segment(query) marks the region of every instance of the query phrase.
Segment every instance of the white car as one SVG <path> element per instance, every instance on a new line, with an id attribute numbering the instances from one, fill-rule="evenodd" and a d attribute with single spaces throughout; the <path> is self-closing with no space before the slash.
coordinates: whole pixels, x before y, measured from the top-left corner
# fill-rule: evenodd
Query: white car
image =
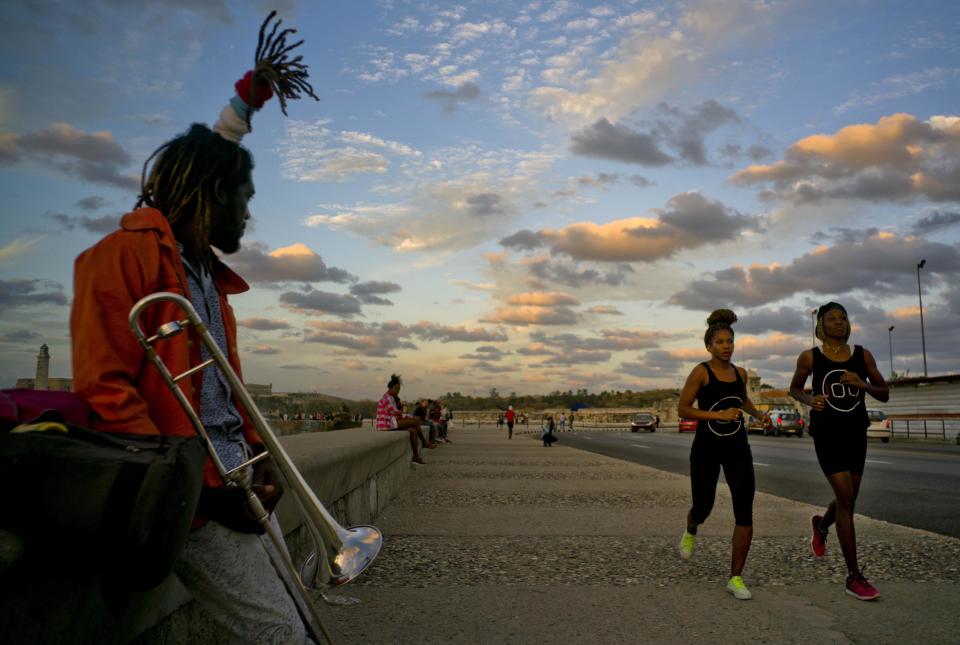
<path id="1" fill-rule="evenodd" d="M 884 443 L 889 442 L 892 434 L 890 421 L 886 416 L 884 412 L 876 410 L 869 410 L 867 411 L 870 424 L 867 429 L 867 438 L 878 438 Z"/>

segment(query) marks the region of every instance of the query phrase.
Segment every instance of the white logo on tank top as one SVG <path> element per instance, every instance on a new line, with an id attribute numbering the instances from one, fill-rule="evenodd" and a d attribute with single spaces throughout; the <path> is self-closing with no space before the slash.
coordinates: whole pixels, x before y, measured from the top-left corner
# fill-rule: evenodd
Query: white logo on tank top
<path id="1" fill-rule="evenodd" d="M 711 420 L 706 423 L 712 433 L 718 436 L 729 436 L 734 434 L 742 428 L 742 416 L 741 419 L 734 421 L 727 421 Z M 722 410 L 734 407 L 742 409 L 743 401 L 740 397 L 734 396 L 728 396 L 720 399 L 711 406 L 709 411 L 715 411 Z M 718 406 L 725 401 L 732 401 L 735 403 L 718 408 Z"/>
<path id="2" fill-rule="evenodd" d="M 839 412 L 845 413 L 853 411 L 860 405 L 861 401 L 859 397 L 860 393 L 860 388 L 850 385 L 843 384 L 840 379 L 846 370 L 840 369 L 835 369 L 828 372 L 824 377 L 822 384 L 822 393 L 826 398 L 826 402 L 835 410 Z"/>

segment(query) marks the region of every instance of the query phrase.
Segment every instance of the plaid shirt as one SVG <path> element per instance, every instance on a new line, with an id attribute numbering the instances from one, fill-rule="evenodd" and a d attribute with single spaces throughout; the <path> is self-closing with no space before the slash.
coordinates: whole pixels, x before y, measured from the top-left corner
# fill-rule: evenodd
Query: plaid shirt
<path id="1" fill-rule="evenodd" d="M 378 402 L 377 407 L 376 422 L 375 426 L 377 430 L 392 430 L 397 428 L 397 419 L 401 414 L 392 395 L 388 390 Z"/>

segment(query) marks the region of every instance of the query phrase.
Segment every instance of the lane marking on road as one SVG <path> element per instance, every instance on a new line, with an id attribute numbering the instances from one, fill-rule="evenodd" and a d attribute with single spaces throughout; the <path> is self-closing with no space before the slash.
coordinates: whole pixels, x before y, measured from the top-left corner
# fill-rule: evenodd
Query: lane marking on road
<path id="1" fill-rule="evenodd" d="M 867 459 L 866 462 L 867 463 L 883 464 L 892 465 L 894 462 L 885 461 L 881 460 L 877 460 Z"/>
<path id="2" fill-rule="evenodd" d="M 643 449 L 650 449 L 651 447 L 646 445 L 638 444 L 634 444 L 633 447 Z"/>
<path id="3" fill-rule="evenodd" d="M 764 463 L 760 462 L 753 462 L 755 466 L 771 467 L 771 464 Z"/>

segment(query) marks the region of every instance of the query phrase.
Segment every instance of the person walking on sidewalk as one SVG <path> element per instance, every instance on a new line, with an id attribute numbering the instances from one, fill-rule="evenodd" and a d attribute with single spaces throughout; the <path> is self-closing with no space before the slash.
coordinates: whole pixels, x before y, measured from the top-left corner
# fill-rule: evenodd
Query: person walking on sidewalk
<path id="1" fill-rule="evenodd" d="M 698 364 L 690 373 L 682 390 L 678 407 L 678 417 L 698 419 L 698 424 L 690 455 L 692 506 L 687 515 L 686 524 L 679 546 L 682 559 L 691 559 L 695 548 L 698 527 L 706 520 L 713 508 L 721 466 L 732 496 L 735 521 L 732 543 L 731 575 L 726 588 L 736 599 L 746 600 L 752 597 L 741 576 L 752 540 L 752 508 L 755 490 L 753 463 L 742 414 L 743 410 L 769 424 L 769 417 L 757 409 L 746 394 L 746 371 L 730 363 L 734 348 L 734 333 L 731 325 L 737 321 L 737 315 L 729 309 L 718 309 L 709 316 L 704 341 L 711 360 Z"/>
<path id="2" fill-rule="evenodd" d="M 837 534 L 848 571 L 845 592 L 861 600 L 875 600 L 880 593 L 864 577 L 858 565 L 854 519 L 854 510 L 863 475 L 867 448 L 866 428 L 870 425 L 865 405 L 865 393 L 882 402 L 889 401 L 889 389 L 870 352 L 858 344 L 851 348 L 847 342 L 852 331 L 845 307 L 831 301 L 818 309 L 815 333 L 822 343 L 822 349 L 815 347 L 800 353 L 790 387 L 790 396 L 810 407 L 810 434 L 813 438 L 818 462 L 834 493 L 834 499 L 823 514 L 813 516 L 811 546 L 816 557 L 824 556 L 829 526 L 836 523 Z M 805 382 L 812 372 L 812 395 L 804 392 Z"/>
<path id="3" fill-rule="evenodd" d="M 512 407 L 510 405 L 504 415 L 508 429 L 508 439 L 512 439 L 513 430 L 515 422 L 516 415 Z"/>

